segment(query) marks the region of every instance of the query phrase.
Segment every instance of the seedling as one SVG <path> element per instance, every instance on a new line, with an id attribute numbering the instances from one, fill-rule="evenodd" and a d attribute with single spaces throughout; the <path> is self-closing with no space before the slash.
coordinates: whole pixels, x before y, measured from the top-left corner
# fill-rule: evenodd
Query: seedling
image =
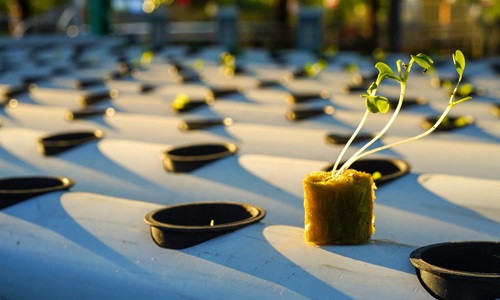
<path id="1" fill-rule="evenodd" d="M 416 136 L 367 151 L 364 151 L 381 137 L 391 126 L 396 118 L 403 104 L 408 79 L 412 67 L 416 63 L 426 70 L 431 68 L 433 63 L 432 59 L 423 53 L 412 57 L 407 65 L 400 60 L 396 62 L 397 74 L 386 63 L 380 62 L 375 65 L 379 72 L 377 78 L 361 96 L 365 99 L 366 110 L 357 128 L 341 152 L 331 171 L 310 172 L 303 180 L 304 191 L 305 229 L 304 233 L 306 241 L 321 245 L 330 244 L 361 244 L 366 242 L 375 231 L 374 222 L 373 205 L 375 198 L 375 186 L 374 179 L 382 175 L 378 173 L 372 174 L 348 168 L 356 161 L 365 156 L 394 146 L 421 138 L 431 133 L 445 120 L 450 110 L 455 106 L 472 98 L 466 97 L 455 101 L 455 96 L 459 87 L 465 67 L 465 59 L 462 53 L 457 50 L 453 55 L 453 59 L 459 78 L 457 83 L 452 93 L 447 107 L 431 128 Z M 340 161 L 348 148 L 362 128 L 370 113 L 387 113 L 390 107 L 389 101 L 386 97 L 377 95 L 377 91 L 384 79 L 394 80 L 400 84 L 400 93 L 399 100 L 393 114 L 384 128 L 350 158 L 339 168 Z"/>
<path id="2" fill-rule="evenodd" d="M 302 72 L 303 72 L 305 76 L 313 78 L 314 77 L 318 76 L 320 72 L 324 70 L 327 66 L 327 64 L 326 60 L 322 59 L 319 60 L 313 63 L 307 63 L 303 68 Z"/>
<path id="3" fill-rule="evenodd" d="M 150 66 L 154 58 L 154 53 L 151 51 L 147 51 L 143 52 L 140 58 L 139 65 L 141 67 L 146 68 Z"/>
<path id="4" fill-rule="evenodd" d="M 434 125 L 424 132 L 416 136 L 370 150 L 365 152 L 365 150 L 381 137 L 391 126 L 399 113 L 404 100 L 407 84 L 412 67 L 416 63 L 422 67 L 425 71 L 432 68 L 433 60 L 428 56 L 421 53 L 416 56 L 412 55 L 408 65 L 400 60 L 396 61 L 397 73 L 394 72 L 390 66 L 382 62 L 378 62 L 375 66 L 379 72 L 376 81 L 372 83 L 365 93 L 361 94 L 361 98 L 365 98 L 366 110 L 358 126 L 338 157 L 331 172 L 333 179 L 337 177 L 350 167 L 354 161 L 373 153 L 381 151 L 395 146 L 422 138 L 434 131 L 446 118 L 453 107 L 472 98 L 469 96 L 456 100 L 455 98 L 461 82 L 466 63 L 465 58 L 462 52 L 457 50 L 452 56 L 455 67 L 459 77 L 457 82 L 451 94 L 447 107 L 434 124 Z M 360 131 L 367 119 L 370 113 L 384 113 L 388 112 L 390 107 L 388 99 L 383 96 L 377 95 L 377 91 L 384 79 L 394 80 L 400 84 L 400 94 L 398 103 L 391 117 L 385 127 L 371 140 L 361 148 L 353 155 L 338 169 L 341 159 L 356 136 Z"/>
<path id="5" fill-rule="evenodd" d="M 220 55 L 219 59 L 221 64 L 221 73 L 222 73 L 227 77 L 233 77 L 235 73 L 236 69 L 236 60 L 235 56 L 228 52 L 224 52 Z"/>
<path id="6" fill-rule="evenodd" d="M 188 95 L 181 93 L 179 94 L 177 94 L 175 99 L 172 101 L 171 105 L 173 109 L 177 111 L 181 111 L 185 109 L 188 104 L 189 104 L 190 100 Z"/>

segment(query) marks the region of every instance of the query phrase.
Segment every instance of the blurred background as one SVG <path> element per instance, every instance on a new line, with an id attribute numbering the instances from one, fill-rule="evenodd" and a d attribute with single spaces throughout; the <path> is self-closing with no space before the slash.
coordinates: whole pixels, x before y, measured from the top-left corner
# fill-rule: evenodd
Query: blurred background
<path id="1" fill-rule="evenodd" d="M 319 52 L 332 51 L 356 51 L 364 53 L 372 53 L 377 50 L 404 52 L 450 53 L 459 48 L 471 58 L 499 55 L 500 51 L 500 0 L 295 0 L 71 0 L 0 0 L 0 35 L 22 37 L 27 35 L 56 34 L 75 36 L 88 34 L 124 36 L 136 43 L 185 44 L 195 47 L 223 43 L 230 48 L 245 47 L 261 47 L 271 49 L 300 48 Z"/>

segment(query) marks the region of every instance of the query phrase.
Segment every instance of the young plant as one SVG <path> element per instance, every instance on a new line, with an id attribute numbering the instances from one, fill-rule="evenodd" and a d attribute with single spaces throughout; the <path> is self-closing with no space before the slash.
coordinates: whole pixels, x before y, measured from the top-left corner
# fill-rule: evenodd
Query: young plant
<path id="1" fill-rule="evenodd" d="M 472 98 L 466 97 L 455 101 L 455 97 L 465 68 L 465 59 L 461 51 L 456 51 L 453 56 L 455 67 L 459 75 L 458 81 L 450 98 L 447 108 L 430 129 L 414 137 L 370 150 L 364 151 L 376 141 L 391 127 L 399 112 L 403 103 L 409 76 L 412 67 L 416 63 L 426 70 L 432 67 L 433 62 L 431 58 L 424 54 L 413 55 L 407 65 L 400 60 L 396 62 L 397 70 L 396 74 L 386 63 L 379 62 L 375 65 L 379 72 L 376 80 L 361 97 L 365 98 L 366 110 L 359 125 L 340 154 L 331 171 L 317 171 L 307 174 L 303 181 L 304 193 L 304 235 L 306 241 L 321 245 L 340 244 L 361 244 L 366 242 L 375 231 L 373 210 L 375 197 L 375 191 L 374 177 L 381 174 L 370 174 L 349 168 L 356 160 L 372 153 L 421 138 L 431 133 L 441 124 L 453 107 Z M 400 95 L 398 103 L 391 117 L 385 127 L 371 140 L 361 148 L 338 169 L 341 160 L 347 149 L 361 129 L 370 113 L 385 113 L 389 111 L 389 102 L 386 97 L 377 95 L 377 91 L 384 79 L 394 80 L 400 84 Z"/>
<path id="2" fill-rule="evenodd" d="M 327 67 L 327 63 L 325 59 L 321 59 L 313 63 L 306 63 L 302 70 L 305 75 L 305 76 L 313 78 L 317 76 Z"/>
<path id="3" fill-rule="evenodd" d="M 446 109 L 437 120 L 433 126 L 426 131 L 416 136 L 407 139 L 383 146 L 365 152 L 365 150 L 381 137 L 391 126 L 399 113 L 403 103 L 405 95 L 408 80 L 412 66 L 416 63 L 422 67 L 426 71 L 432 67 L 434 61 L 428 56 L 421 53 L 416 56 L 412 55 L 408 65 L 400 60 L 396 61 L 397 73 L 394 72 L 391 67 L 382 62 L 378 62 L 375 66 L 379 72 L 376 81 L 371 84 L 366 93 L 360 95 L 365 98 L 366 110 L 358 126 L 338 157 L 331 172 L 334 179 L 339 176 L 346 170 L 357 160 L 370 154 L 405 143 L 419 139 L 426 136 L 432 132 L 446 119 L 448 114 L 453 107 L 472 98 L 469 96 L 457 100 L 455 99 L 463 74 L 465 67 L 465 58 L 462 52 L 457 50 L 452 56 L 455 67 L 459 77 L 455 87 L 452 92 Z M 338 169 L 341 159 L 356 136 L 360 131 L 367 119 L 370 113 L 386 113 L 390 107 L 388 99 L 383 96 L 377 95 L 377 91 L 384 79 L 394 80 L 400 84 L 400 94 L 398 103 L 390 119 L 383 129 L 371 140 L 361 148 L 353 155 Z"/>

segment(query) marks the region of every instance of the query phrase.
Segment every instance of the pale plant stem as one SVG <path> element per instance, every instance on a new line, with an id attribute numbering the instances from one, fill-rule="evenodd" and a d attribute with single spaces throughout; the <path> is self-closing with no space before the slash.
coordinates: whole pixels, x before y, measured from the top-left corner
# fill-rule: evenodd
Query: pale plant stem
<path id="1" fill-rule="evenodd" d="M 337 168 L 341 160 L 345 153 L 352 143 L 364 125 L 367 119 L 370 112 L 367 108 L 359 124 L 354 132 L 346 144 L 337 158 L 337 159 L 331 171 L 332 178 L 337 176 L 334 174 L 339 174 L 341 173 L 336 173 Z M 383 78 L 377 78 L 376 82 L 377 86 L 378 87 L 382 79 Z M 378 88 L 372 91 L 371 94 L 374 96 Z"/>
<path id="2" fill-rule="evenodd" d="M 366 110 L 358 126 L 355 131 L 346 144 L 338 157 L 331 171 L 332 176 L 335 175 L 335 172 L 343 156 L 363 126 L 369 114 L 369 110 Z"/>
<path id="3" fill-rule="evenodd" d="M 396 118 L 402 106 L 403 101 L 405 92 L 405 87 L 407 86 L 403 83 L 401 83 L 401 90 L 398 102 L 398 104 L 394 112 L 391 117 L 391 118 L 383 129 L 371 140 L 367 143 L 354 154 L 350 159 L 345 162 L 343 166 L 339 169 L 338 174 L 341 174 L 344 170 L 348 169 L 353 162 L 359 158 L 359 155 L 375 142 L 388 130 Z"/>
<path id="4" fill-rule="evenodd" d="M 356 159 L 359 159 L 371 154 L 396 146 L 409 142 L 417 140 L 426 136 L 433 132 L 442 122 L 447 116 L 453 107 L 461 103 L 470 99 L 470 96 L 457 101 L 455 101 L 455 94 L 461 81 L 461 77 L 460 77 L 452 94 L 448 103 L 448 105 L 445 110 L 440 117 L 431 128 L 424 132 L 418 135 L 413 137 L 376 148 L 359 155 Z"/>
<path id="5" fill-rule="evenodd" d="M 401 88 L 399 97 L 398 104 L 391 118 L 383 129 L 371 140 L 361 148 L 352 156 L 348 159 L 335 175 L 336 177 L 343 173 L 347 169 L 358 159 L 359 159 L 363 152 L 370 146 L 379 139 L 389 129 L 399 113 L 403 103 L 405 94 L 406 87 L 406 83 L 412 67 L 414 61 L 413 59 L 409 62 L 408 66 L 400 83 Z M 376 90 L 371 94 L 375 95 Z M 380 83 L 379 81 L 377 87 Z"/>
<path id="6" fill-rule="evenodd" d="M 397 106 L 393 114 L 388 122 L 383 129 L 379 133 L 347 160 L 341 168 L 337 172 L 336 170 L 342 157 L 366 121 L 369 110 L 366 111 L 360 124 L 345 146 L 338 158 L 332 170 L 332 177 L 335 178 L 339 176 L 353 164 L 357 160 L 373 153 L 381 151 L 398 145 L 417 140 L 426 136 L 433 132 L 443 121 L 454 106 L 472 98 L 469 96 L 455 102 L 455 96 L 462 78 L 463 69 L 459 70 L 457 66 L 457 70 L 460 76 L 450 98 L 448 105 L 445 110 L 431 128 L 424 132 L 416 136 L 373 149 L 365 152 L 364 151 L 376 141 L 391 127 L 401 108 L 404 100 L 407 80 L 410 74 L 411 67 L 415 61 L 413 57 L 412 57 L 402 77 L 399 60 L 397 64 L 401 89 Z M 378 87 L 383 78 L 380 75 L 383 69 L 379 69 L 380 73 L 376 83 L 376 87 Z M 377 88 L 371 91 L 371 96 L 375 96 Z M 389 76 L 389 77 L 394 79 L 393 76 Z M 421 62 L 418 63 L 422 66 Z"/>
<path id="7" fill-rule="evenodd" d="M 458 90 L 459 85 L 462 79 L 462 76 L 460 75 L 456 85 L 455 86 L 454 90 L 452 91 L 452 95 L 450 97 L 449 104 L 450 104 L 454 103 L 454 99 L 455 95 Z M 456 106 L 456 103 L 455 104 Z"/>
<path id="8" fill-rule="evenodd" d="M 418 135 L 411 138 L 406 139 L 373 149 L 362 154 L 357 157 L 359 159 L 371 154 L 399 145 L 419 139 L 424 137 L 428 135 L 434 131 L 441 123 L 446 117 L 454 105 L 454 103 L 453 102 L 448 105 L 446 109 L 440 117 L 432 127 L 426 131 Z"/>

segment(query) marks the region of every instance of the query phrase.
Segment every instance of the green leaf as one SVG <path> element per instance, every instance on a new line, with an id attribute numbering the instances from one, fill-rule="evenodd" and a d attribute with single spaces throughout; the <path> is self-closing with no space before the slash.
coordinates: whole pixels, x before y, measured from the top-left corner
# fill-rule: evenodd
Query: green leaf
<path id="1" fill-rule="evenodd" d="M 312 77 L 314 74 L 314 72 L 312 63 L 306 63 L 303 68 L 303 69 L 307 76 Z"/>
<path id="2" fill-rule="evenodd" d="M 460 50 L 458 50 L 455 52 L 456 53 L 452 55 L 455 67 L 460 77 L 462 78 L 465 67 L 465 58 L 463 54 Z"/>
<path id="3" fill-rule="evenodd" d="M 459 87 L 458 92 L 459 95 L 465 97 L 471 95 L 474 91 L 474 87 L 473 85 L 469 83 L 464 83 L 466 84 L 463 84 Z"/>
<path id="4" fill-rule="evenodd" d="M 386 97 L 380 96 L 375 96 L 375 103 L 381 113 L 385 113 L 389 110 L 390 106 L 389 101 Z"/>
<path id="5" fill-rule="evenodd" d="M 423 68 L 426 69 L 426 70 L 431 68 L 433 63 L 433 60 L 428 56 L 422 53 L 417 54 L 419 55 L 413 56 L 413 55 L 411 56 L 415 61 L 418 64 Z"/>
<path id="6" fill-rule="evenodd" d="M 372 95 L 372 92 L 378 88 L 378 86 L 374 81 L 367 90 L 367 93 L 370 95 Z"/>
<path id="7" fill-rule="evenodd" d="M 382 175 L 379 171 L 375 171 L 372 175 L 372 179 L 375 180 L 379 179 L 383 176 Z"/>
<path id="8" fill-rule="evenodd" d="M 469 96 L 464 98 L 463 98 L 459 100 L 453 102 L 452 104 L 453 106 L 457 105 L 461 103 L 472 99 L 473 98 Z"/>
<path id="9" fill-rule="evenodd" d="M 374 113 L 378 113 L 378 112 L 382 113 L 386 113 L 389 109 L 390 107 L 389 102 L 387 98 L 382 96 L 368 96 L 370 97 L 366 97 L 366 102 L 365 100 L 366 107 L 370 112 Z"/>
<path id="10" fill-rule="evenodd" d="M 353 63 L 349 63 L 349 64 L 345 66 L 345 70 L 350 73 L 355 73 L 359 71 L 359 68 L 357 64 Z"/>
<path id="11" fill-rule="evenodd" d="M 324 70 L 327 66 L 328 64 L 326 60 L 324 59 L 319 59 L 316 64 L 317 64 L 320 69 L 320 70 Z"/>
<path id="12" fill-rule="evenodd" d="M 398 72 L 399 77 L 402 78 L 402 70 L 401 68 L 402 60 L 398 59 L 400 60 L 397 60 L 396 64 Z"/>
<path id="13" fill-rule="evenodd" d="M 379 112 L 377 106 L 375 105 L 374 98 L 373 96 L 368 96 L 370 97 L 366 97 L 365 103 L 367 110 L 371 112 L 372 113 L 377 113 Z"/>
<path id="14" fill-rule="evenodd" d="M 173 109 L 177 110 L 181 110 L 188 104 L 190 100 L 188 96 L 185 94 L 181 93 L 176 96 L 176 98 L 172 101 L 171 105 Z"/>
<path id="15" fill-rule="evenodd" d="M 379 77 L 383 78 L 385 77 L 397 80 L 398 82 L 400 79 L 398 76 L 394 75 L 394 73 L 390 66 L 382 62 L 378 62 L 375 66 L 379 71 Z"/>
<path id="16" fill-rule="evenodd" d="M 205 64 L 204 60 L 202 59 L 196 59 L 193 64 L 193 68 L 198 71 L 201 71 L 203 68 Z"/>

